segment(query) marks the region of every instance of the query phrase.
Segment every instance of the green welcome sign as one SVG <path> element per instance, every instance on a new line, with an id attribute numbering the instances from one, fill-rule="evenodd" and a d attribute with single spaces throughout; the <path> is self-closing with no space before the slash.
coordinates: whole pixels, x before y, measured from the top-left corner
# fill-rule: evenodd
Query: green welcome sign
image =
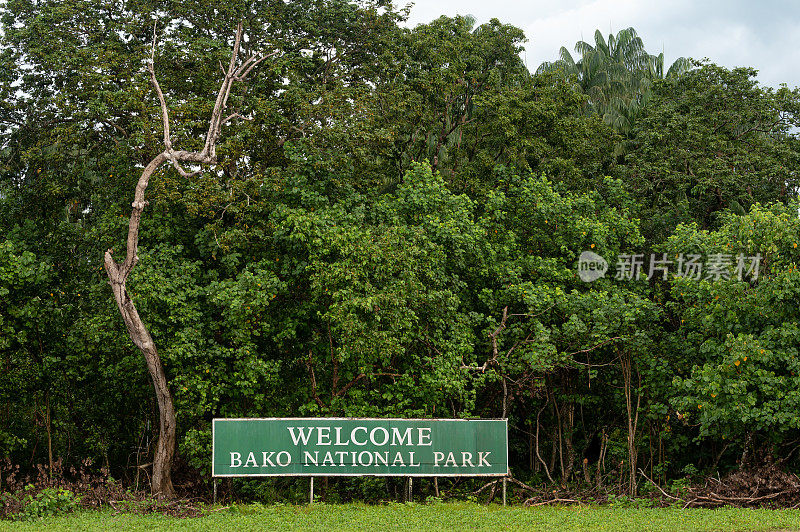
<path id="1" fill-rule="evenodd" d="M 213 419 L 212 475 L 216 477 L 250 476 L 506 476 L 508 468 L 507 421 L 498 420 L 305 418 L 281 418 L 277 419 Z"/>

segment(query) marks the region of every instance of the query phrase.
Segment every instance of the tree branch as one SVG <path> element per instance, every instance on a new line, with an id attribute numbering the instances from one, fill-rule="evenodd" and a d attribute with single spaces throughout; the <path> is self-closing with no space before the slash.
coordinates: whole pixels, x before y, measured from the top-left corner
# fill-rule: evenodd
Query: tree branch
<path id="1" fill-rule="evenodd" d="M 163 127 L 164 143 L 166 150 L 170 151 L 172 148 L 170 137 L 170 129 L 168 111 L 164 95 L 161 89 L 155 74 L 154 62 L 156 43 L 156 22 L 154 22 L 153 37 L 150 61 L 148 64 L 148 69 L 151 81 L 156 91 L 161 106 Z"/>
<path id="2" fill-rule="evenodd" d="M 308 360 L 306 361 L 306 365 L 310 375 L 312 387 L 312 394 L 319 407 L 324 409 L 325 406 L 318 394 L 317 390 L 317 386 L 314 369 L 313 368 L 313 354 L 311 350 L 309 350 Z"/>

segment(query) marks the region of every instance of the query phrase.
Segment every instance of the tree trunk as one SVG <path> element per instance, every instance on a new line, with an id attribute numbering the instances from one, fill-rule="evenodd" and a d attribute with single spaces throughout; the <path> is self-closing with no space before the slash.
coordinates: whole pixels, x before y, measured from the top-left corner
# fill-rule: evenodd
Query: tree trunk
<path id="1" fill-rule="evenodd" d="M 564 447 L 566 452 L 565 461 L 565 466 L 562 475 L 562 485 L 567 485 L 570 481 L 573 472 L 576 454 L 573 444 L 574 416 L 574 403 L 569 401 L 564 404 L 564 414 L 563 433 Z"/>
<path id="2" fill-rule="evenodd" d="M 117 305 L 132 341 L 141 350 L 154 386 L 159 413 L 159 435 L 154 454 L 151 492 L 158 498 L 168 499 L 176 497 L 171 477 L 171 467 L 176 444 L 176 420 L 173 402 L 162 363 L 154 342 L 126 289 L 126 281 L 138 261 L 138 238 L 141 215 L 146 205 L 145 194 L 151 175 L 165 162 L 171 162 L 182 177 L 191 178 L 195 173 L 188 173 L 181 166 L 181 162 L 196 164 L 216 164 L 216 144 L 223 124 L 236 117 L 242 118 L 237 112 L 225 118 L 224 114 L 233 81 L 243 81 L 254 67 L 264 59 L 277 53 L 250 57 L 237 66 L 237 61 L 242 35 L 242 24 L 239 22 L 229 66 L 217 97 L 210 120 L 204 147 L 199 153 L 173 149 L 170 134 L 168 110 L 163 93 L 156 78 L 154 66 L 155 44 L 155 33 L 148 71 L 161 106 L 165 150 L 152 159 L 143 171 L 136 185 L 126 244 L 126 256 L 124 262 L 118 263 L 112 258 L 113 248 L 105 252 L 104 264 Z"/>
<path id="3" fill-rule="evenodd" d="M 637 429 L 639 408 L 641 399 L 641 395 L 637 393 L 636 405 L 633 404 L 632 369 L 633 363 L 632 354 L 628 353 L 619 358 L 623 375 L 626 404 L 627 424 L 627 443 L 629 458 L 628 484 L 630 496 L 635 496 L 637 489 L 636 469 L 637 463 L 637 450 L 635 441 Z M 639 380 L 639 388 L 641 388 L 641 376 L 637 373 Z"/>
<path id="4" fill-rule="evenodd" d="M 49 477 L 52 481 L 54 464 L 52 446 L 52 421 L 51 416 L 50 395 L 48 390 L 45 395 L 45 420 L 48 442 L 48 455 Z"/>
<path id="5" fill-rule="evenodd" d="M 172 397 L 168 387 L 165 373 L 153 339 L 141 319 L 135 306 L 126 289 L 126 280 L 138 261 L 137 253 L 139 224 L 145 205 L 144 194 L 151 175 L 167 159 L 164 152 L 152 160 L 145 169 L 137 184 L 129 226 L 127 245 L 128 251 L 125 263 L 118 265 L 111 256 L 112 250 L 107 251 L 105 255 L 105 266 L 117 305 L 132 341 L 142 352 L 155 390 L 159 413 L 159 436 L 154 455 L 151 492 L 156 497 L 168 499 L 176 497 L 171 478 L 171 467 L 176 441 L 176 423 Z"/>
<path id="6" fill-rule="evenodd" d="M 602 480 L 602 473 L 605 469 L 605 458 L 608 446 L 607 437 L 604 429 L 602 433 L 601 441 L 601 445 L 600 456 L 597 463 L 596 468 L 596 487 L 599 488 L 601 484 Z"/>

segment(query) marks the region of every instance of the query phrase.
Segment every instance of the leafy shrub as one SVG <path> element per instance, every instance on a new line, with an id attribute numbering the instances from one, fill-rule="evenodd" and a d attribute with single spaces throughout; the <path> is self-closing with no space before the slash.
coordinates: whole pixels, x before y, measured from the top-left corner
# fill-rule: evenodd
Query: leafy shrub
<path id="1" fill-rule="evenodd" d="M 13 516 L 13 520 L 28 521 L 71 512 L 77 508 L 81 499 L 69 490 L 62 488 L 46 488 L 35 495 L 31 493 L 34 489 L 34 485 L 28 485 L 25 490 L 29 493 L 23 497 L 21 510 Z"/>

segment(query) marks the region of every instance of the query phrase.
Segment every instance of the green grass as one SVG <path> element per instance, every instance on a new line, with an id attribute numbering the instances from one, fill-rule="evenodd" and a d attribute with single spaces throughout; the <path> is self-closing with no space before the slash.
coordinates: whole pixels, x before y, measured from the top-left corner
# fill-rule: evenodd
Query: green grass
<path id="1" fill-rule="evenodd" d="M 213 511 L 206 517 L 183 519 L 153 515 L 138 516 L 129 514 L 115 515 L 107 511 L 86 511 L 29 523 L 0 522 L 0 530 L 22 531 L 45 530 L 49 532 L 64 530 L 204 530 L 212 531 L 277 530 L 293 529 L 298 530 L 534 530 L 552 531 L 571 530 L 681 530 L 800 530 L 800 510 L 703 509 L 653 508 L 623 508 L 588 506 L 550 507 L 535 508 L 488 506 L 470 503 L 424 504 L 376 506 L 356 505 L 272 506 L 248 505 Z"/>

